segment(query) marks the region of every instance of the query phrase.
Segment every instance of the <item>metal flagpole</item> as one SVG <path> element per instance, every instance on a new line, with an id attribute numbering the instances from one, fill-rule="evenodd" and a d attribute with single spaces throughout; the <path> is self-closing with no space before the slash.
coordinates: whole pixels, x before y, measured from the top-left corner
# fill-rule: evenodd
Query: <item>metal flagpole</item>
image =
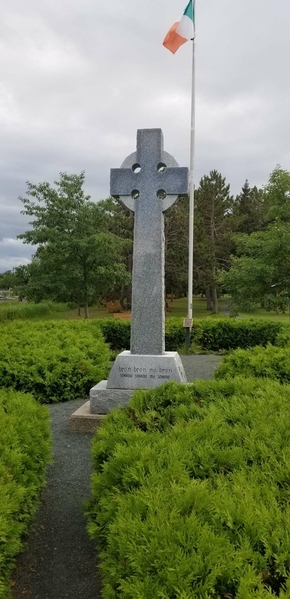
<path id="1" fill-rule="evenodd" d="M 192 43 L 192 85 L 191 108 L 191 126 L 190 149 L 190 160 L 189 183 L 189 245 L 188 268 L 188 315 L 186 320 L 185 318 L 186 334 L 186 349 L 189 350 L 190 346 L 190 340 L 192 325 L 192 316 L 193 312 L 192 308 L 193 286 L 193 254 L 194 232 L 194 204 L 195 182 L 195 33 Z M 193 0 L 194 20 L 195 22 L 195 0 Z"/>

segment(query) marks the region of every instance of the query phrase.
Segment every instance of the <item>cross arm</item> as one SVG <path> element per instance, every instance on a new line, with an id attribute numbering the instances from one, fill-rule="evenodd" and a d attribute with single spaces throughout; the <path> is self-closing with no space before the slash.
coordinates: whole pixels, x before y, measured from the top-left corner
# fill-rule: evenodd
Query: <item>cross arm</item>
<path id="1" fill-rule="evenodd" d="M 160 184 L 160 188 L 165 190 L 167 195 L 180 195 L 188 193 L 188 168 L 184 167 L 172 167 L 167 169 L 162 173 L 160 173 L 158 180 L 158 184 Z"/>
<path id="2" fill-rule="evenodd" d="M 126 196 L 131 196 L 132 191 L 138 187 L 138 174 L 135 174 L 131 169 L 123 168 L 117 168 L 111 169 L 110 178 L 110 193 L 113 197 Z"/>

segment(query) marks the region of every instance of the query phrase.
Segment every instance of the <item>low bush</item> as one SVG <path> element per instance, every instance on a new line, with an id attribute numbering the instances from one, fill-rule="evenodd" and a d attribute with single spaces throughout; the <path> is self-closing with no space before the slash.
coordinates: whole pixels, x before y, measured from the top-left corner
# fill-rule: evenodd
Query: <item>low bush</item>
<path id="1" fill-rule="evenodd" d="M 69 400 L 86 396 L 90 388 L 101 380 L 106 378 L 109 370 L 109 349 L 105 344 L 98 325 L 85 321 L 65 321 L 29 322 L 16 321 L 9 324 L 2 325 L 0 332 L 0 387 L 12 387 L 16 390 L 32 393 L 37 400 L 43 403 Z"/>
<path id="2" fill-rule="evenodd" d="M 128 321 L 124 321 L 120 319 L 108 319 L 99 320 L 100 327 L 102 332 L 104 336 L 105 342 L 108 343 L 113 351 L 118 350 L 130 350 L 131 323 Z"/>
<path id="3" fill-rule="evenodd" d="M 130 347 L 131 323 L 120 319 L 105 319 L 100 321 L 100 326 L 104 336 L 105 340 L 110 346 L 113 351 L 118 351 L 131 348 Z M 183 320 L 179 318 L 171 318 L 166 320 L 165 339 L 165 346 L 167 351 L 176 351 L 185 343 L 185 330 L 183 327 Z"/>
<path id="4" fill-rule="evenodd" d="M 224 358 L 222 363 L 215 373 L 215 378 L 220 379 L 226 378 L 231 378 L 235 376 L 252 377 L 265 377 L 279 381 L 281 383 L 290 383 L 290 346 L 282 347 L 275 347 L 270 344 L 267 348 L 257 347 L 246 350 L 239 349 L 228 355 Z"/>
<path id="5" fill-rule="evenodd" d="M 165 331 L 165 347 L 166 351 L 177 351 L 184 345 L 185 341 L 185 329 L 183 326 L 183 319 L 177 318 L 170 318 L 166 320 Z"/>
<path id="6" fill-rule="evenodd" d="M 197 323 L 199 330 L 199 341 L 203 350 L 211 351 L 228 350 L 233 350 L 237 348 L 241 348 L 245 349 L 258 345 L 265 346 L 269 343 L 275 344 L 278 336 L 285 324 L 268 321 L 249 319 L 250 320 L 220 319 L 214 320 L 207 318 Z"/>
<path id="7" fill-rule="evenodd" d="M 128 407 L 111 413 L 95 438 L 93 448 L 92 500 L 87 508 L 90 535 L 100 544 L 104 599 L 151 599 L 155 597 L 167 599 L 264 599 L 276 596 L 285 599 L 290 596 L 290 539 L 289 535 L 290 449 L 290 388 L 273 381 L 237 378 L 230 381 L 203 381 L 187 386 L 168 384 L 151 391 L 136 392 Z"/>
<path id="8" fill-rule="evenodd" d="M 51 443 L 48 411 L 46 407 L 38 405 L 30 396 L 15 392 L 1 389 L 0 394 L 0 543 L 0 599 L 6 599 L 10 597 L 9 586 L 9 580 L 16 555 L 20 552 L 23 546 L 24 536 L 28 529 L 31 519 L 35 512 L 40 491 L 44 485 L 46 468 L 51 456 Z"/>
<path id="9" fill-rule="evenodd" d="M 5 302 L 0 304 L 0 322 L 37 317 L 41 317 L 49 314 L 53 314 L 58 312 L 67 311 L 67 304 L 61 304 L 55 303 L 51 301 L 47 301 L 36 304 L 32 303 Z"/>
<path id="10" fill-rule="evenodd" d="M 258 345 L 266 346 L 269 343 L 276 344 L 278 336 L 282 334 L 290 336 L 290 327 L 281 323 L 253 319 L 247 320 L 238 320 L 222 318 L 218 319 L 205 318 L 195 321 L 191 336 L 191 340 L 194 345 L 199 345 L 202 351 L 210 351 L 214 352 L 222 350 L 232 350 L 238 348 L 246 348 Z M 110 346 L 112 350 L 130 349 L 130 322 L 117 319 L 106 319 L 99 322 L 106 341 Z M 177 351 L 185 344 L 185 330 L 183 326 L 183 319 L 179 318 L 166 318 L 165 343 L 166 351 Z"/>
<path id="11" fill-rule="evenodd" d="M 284 347 L 288 345 L 290 345 L 290 327 L 287 323 L 287 325 L 283 326 L 277 336 L 275 345 L 276 345 L 280 347 Z"/>

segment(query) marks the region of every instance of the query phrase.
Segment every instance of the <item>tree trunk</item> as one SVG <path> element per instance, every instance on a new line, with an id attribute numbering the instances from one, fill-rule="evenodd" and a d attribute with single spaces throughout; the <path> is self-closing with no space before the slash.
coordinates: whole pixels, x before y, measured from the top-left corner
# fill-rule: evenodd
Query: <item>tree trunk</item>
<path id="1" fill-rule="evenodd" d="M 122 289 L 121 295 L 120 302 L 121 307 L 126 311 L 131 309 L 131 305 L 132 289 L 132 284 L 130 283 L 129 285 Z"/>
<path id="2" fill-rule="evenodd" d="M 216 269 L 214 266 L 212 269 L 213 282 L 214 281 L 212 288 L 213 309 L 213 313 L 218 313 L 218 305 L 217 288 L 215 280 L 216 276 Z"/>
<path id="3" fill-rule="evenodd" d="M 79 301 L 78 303 L 78 315 L 80 318 L 81 314 L 81 305 Z"/>
<path id="4" fill-rule="evenodd" d="M 88 299 L 88 288 L 87 271 L 86 264 L 84 264 L 84 297 L 85 301 L 84 304 L 85 312 L 85 319 L 87 319 L 89 318 Z"/>
<path id="5" fill-rule="evenodd" d="M 218 303 L 217 290 L 216 285 L 214 285 L 212 290 L 213 302 L 213 313 L 218 313 Z"/>
<path id="6" fill-rule="evenodd" d="M 85 305 L 85 319 L 88 319 L 89 317 L 89 313 L 88 302 L 86 298 Z"/>
<path id="7" fill-rule="evenodd" d="M 212 310 L 212 299 L 211 288 L 209 287 L 207 287 L 205 293 L 207 306 L 207 310 L 210 311 Z"/>

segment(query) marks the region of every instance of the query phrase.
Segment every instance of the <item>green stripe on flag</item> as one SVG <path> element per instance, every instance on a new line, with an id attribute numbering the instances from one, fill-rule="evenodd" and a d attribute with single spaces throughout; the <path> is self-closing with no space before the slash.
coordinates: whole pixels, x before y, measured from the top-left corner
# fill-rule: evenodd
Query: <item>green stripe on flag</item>
<path id="1" fill-rule="evenodd" d="M 184 12 L 184 15 L 188 17 L 194 22 L 194 11 L 193 0 L 190 0 Z"/>

